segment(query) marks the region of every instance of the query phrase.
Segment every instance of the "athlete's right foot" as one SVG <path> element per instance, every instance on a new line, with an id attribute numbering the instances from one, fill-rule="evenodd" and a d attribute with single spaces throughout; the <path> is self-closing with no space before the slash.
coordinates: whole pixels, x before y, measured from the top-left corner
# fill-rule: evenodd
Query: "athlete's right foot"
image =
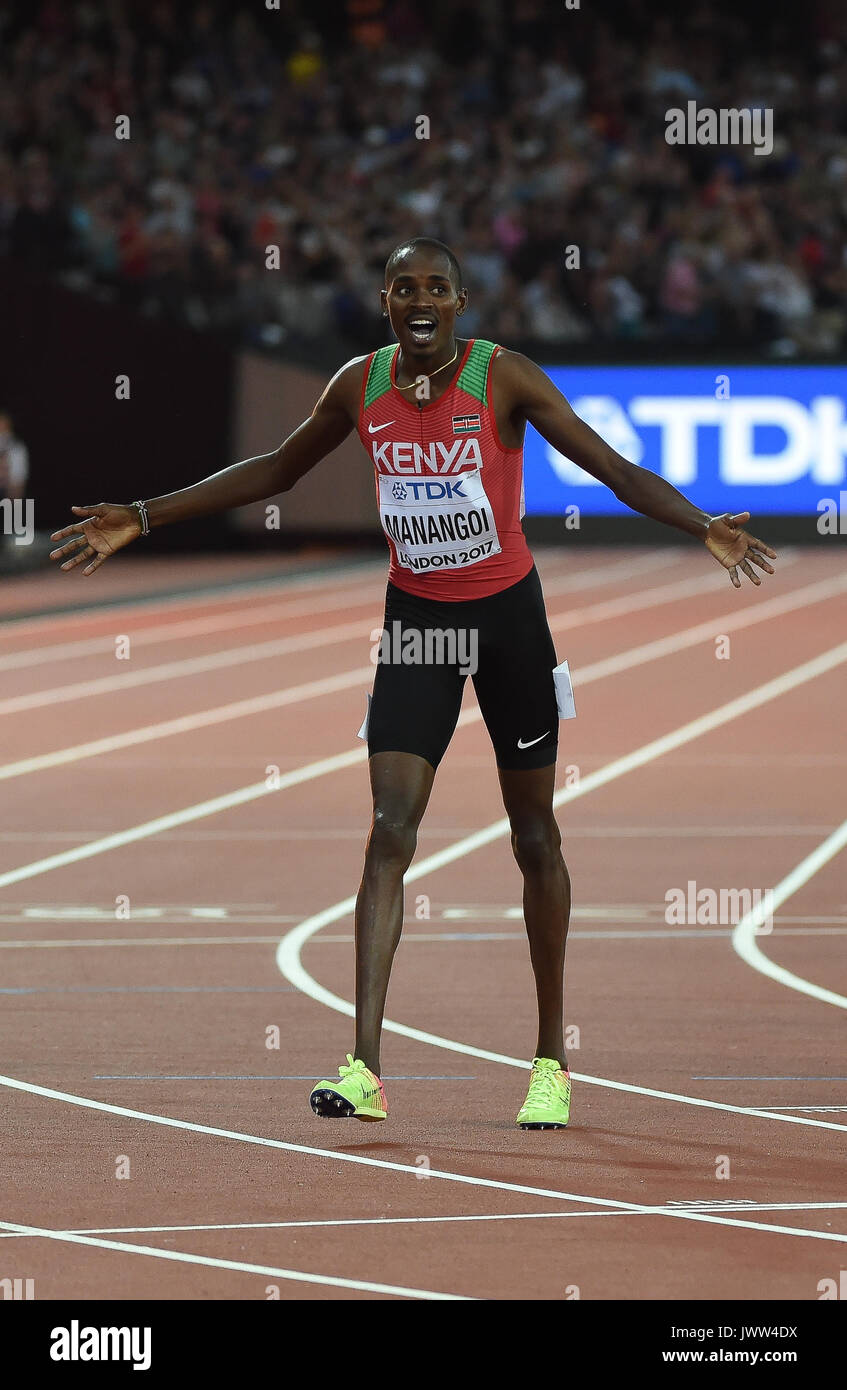
<path id="1" fill-rule="evenodd" d="M 339 1066 L 339 1081 L 321 1080 L 310 1094 L 310 1104 L 316 1115 L 328 1118 L 347 1118 L 354 1117 L 364 1121 L 380 1121 L 386 1118 L 388 1107 L 382 1082 L 362 1061 L 347 1053 L 347 1065 Z"/>

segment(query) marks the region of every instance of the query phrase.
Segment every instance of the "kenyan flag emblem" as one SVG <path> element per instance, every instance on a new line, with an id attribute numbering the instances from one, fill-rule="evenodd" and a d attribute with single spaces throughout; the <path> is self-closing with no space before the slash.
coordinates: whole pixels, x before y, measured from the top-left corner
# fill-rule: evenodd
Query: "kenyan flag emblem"
<path id="1" fill-rule="evenodd" d="M 452 424 L 454 435 L 465 435 L 481 431 L 481 418 L 479 414 L 469 414 L 456 417 L 452 417 Z"/>

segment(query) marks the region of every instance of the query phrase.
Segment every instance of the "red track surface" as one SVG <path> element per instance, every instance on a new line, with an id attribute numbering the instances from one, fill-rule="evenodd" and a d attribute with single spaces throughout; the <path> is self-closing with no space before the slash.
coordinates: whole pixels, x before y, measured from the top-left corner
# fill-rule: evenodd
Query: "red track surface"
<path id="1" fill-rule="evenodd" d="M 738 594 L 694 545 L 669 552 L 539 552 L 538 559 L 557 647 L 574 672 L 578 719 L 562 725 L 559 783 L 588 787 L 558 811 L 575 892 L 567 996 L 575 1088 L 568 1131 L 524 1134 L 513 1126 L 535 1033 L 531 976 L 519 917 L 520 879 L 502 834 L 407 885 L 407 927 L 389 994 L 389 1019 L 493 1055 L 487 1058 L 392 1031 L 383 1052 L 391 1114 L 383 1127 L 317 1120 L 306 1104 L 312 1079 L 332 1072 L 351 1043 L 350 1021 L 311 982 L 348 1001 L 352 986 L 351 914 L 340 910 L 304 944 L 300 977 L 290 951 L 276 964 L 279 938 L 356 891 L 370 806 L 363 750 L 355 738 L 369 683 L 370 632 L 380 621 L 384 566 L 263 589 L 27 620 L 0 630 L 0 728 L 5 789 L 0 816 L 0 947 L 3 1188 L 0 1277 L 34 1278 L 37 1298 L 265 1298 L 273 1285 L 281 1298 L 475 1297 L 812 1299 L 845 1262 L 847 1066 L 843 1048 L 847 906 L 843 856 L 834 855 L 776 911 L 774 931 L 757 939 L 766 958 L 833 994 L 822 1000 L 753 969 L 731 948 L 732 925 L 670 927 L 664 918 L 669 888 L 774 888 L 844 820 L 845 666 L 841 662 L 702 732 L 593 787 L 589 774 L 838 647 L 847 632 L 847 584 L 837 550 L 785 555 L 776 578 Z M 420 839 L 418 862 L 501 819 L 500 792 L 484 725 L 472 718 L 459 728 L 440 772 Z M 4 610 L 116 596 L 129 575 L 119 562 L 92 581 L 52 575 L 5 585 Z M 252 786 L 252 797 L 83 856 L 105 837 Z M 215 565 L 215 582 L 258 573 L 240 561 Z M 117 636 L 131 637 L 130 658 L 115 658 Z M 730 659 L 716 658 L 718 636 L 730 636 Z M 181 733 L 153 727 L 190 716 Z M 263 793 L 275 767 L 283 785 Z M 415 915 L 425 893 L 431 916 Z"/>

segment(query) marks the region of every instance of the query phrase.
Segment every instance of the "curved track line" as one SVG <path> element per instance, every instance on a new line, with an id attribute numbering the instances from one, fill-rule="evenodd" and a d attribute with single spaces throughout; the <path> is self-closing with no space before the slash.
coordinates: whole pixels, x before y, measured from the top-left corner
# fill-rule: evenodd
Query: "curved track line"
<path id="1" fill-rule="evenodd" d="M 847 660 L 847 642 L 791 670 L 740 697 L 613 762 L 582 779 L 578 785 L 557 791 L 552 802 L 556 808 L 580 797 L 734 719 L 828 671 Z M 339 1013 L 352 1017 L 355 1012 L 353 1004 L 320 985 L 304 968 L 300 956 L 303 947 L 320 929 L 353 912 L 357 895 L 352 895 L 309 918 L 282 937 L 276 955 L 279 971 L 303 993 Z M 706 1108 L 838 1130 L 847 1130 L 845 1125 L 720 1103 L 572 1072 L 574 1079 L 590 1084 Z M 506 835 L 511 830 L 507 817 L 502 819 L 411 866 L 403 882 L 412 882 Z M 528 1069 L 529 1062 L 458 1042 L 385 1019 L 385 1029 L 434 1046 L 510 1066 Z"/>
<path id="2" fill-rule="evenodd" d="M 774 963 L 763 953 L 758 944 L 757 932 L 770 914 L 803 886 L 847 845 L 847 819 L 836 830 L 786 876 L 772 891 L 769 902 L 758 904 L 739 921 L 732 934 L 732 945 L 739 956 L 755 970 L 779 983 L 823 1002 L 847 1009 L 847 997 L 809 981 Z"/>
<path id="3" fill-rule="evenodd" d="M 475 1301 L 470 1297 L 332 1276 L 316 1275 L 305 1272 L 197 1255 L 118 1241 L 107 1240 L 70 1233 L 0 1221 L 0 1228 L 18 1236 L 44 1238 L 57 1241 L 140 1255 L 177 1262 L 274 1277 L 285 1280 L 428 1300 Z"/>
<path id="4" fill-rule="evenodd" d="M 347 1152 L 343 1150 L 331 1150 L 224 1129 L 122 1107 L 0 1075 L 0 1086 L 94 1110 L 164 1126 L 313 1157 L 328 1158 L 334 1161 L 419 1176 L 419 1167 Z M 637 1213 L 712 1224 L 847 1243 L 847 1234 L 833 1233 L 753 1222 L 704 1212 L 627 1202 L 623 1200 L 578 1194 L 430 1168 L 427 1179 L 443 1180 L 467 1186 L 534 1196 L 557 1201 L 573 1202 L 617 1212 Z M 847 1128 L 824 1123 L 824 1128 Z M 21 1233 L 12 1229 L 11 1234 Z"/>
<path id="5" fill-rule="evenodd" d="M 847 661 L 846 642 L 630 753 L 583 778 L 577 785 L 558 791 L 553 799 L 556 808 L 584 795 L 803 684 Z M 168 815 L 0 875 L 0 888 L 154 835 L 189 821 L 272 793 L 263 782 Z M 304 968 L 299 958 L 303 944 L 321 928 L 353 911 L 355 895 L 307 919 L 280 941 L 277 953 L 278 968 L 298 989 L 337 1011 L 352 1014 L 352 1005 L 320 986 Z M 509 821 L 504 818 L 413 865 L 405 876 L 411 882 L 509 833 Z M 843 1129 L 847 1126 L 800 1117 L 746 1109 L 588 1076 L 576 1078 L 589 1083 L 675 1101 L 830 1129 Z M 385 1020 L 386 1030 L 400 1032 L 428 1043 L 510 1065 L 527 1066 L 525 1062 L 470 1047 Z M 366 754 L 365 747 L 323 761 L 330 771 L 362 759 Z M 314 769 L 324 764 L 314 764 L 287 774 L 279 781 L 289 785 L 317 774 Z"/>
<path id="6" fill-rule="evenodd" d="M 317 1002 L 352 1018 L 356 1015 L 354 1005 L 323 986 L 306 971 L 300 959 L 300 952 L 310 937 L 324 925 L 324 914 L 318 914 L 285 935 L 277 949 L 277 963 L 281 973 L 303 993 Z M 582 1083 L 724 1112 L 847 1132 L 847 1125 L 814 1120 L 763 1109 L 733 1105 L 589 1075 L 571 1071 L 572 1078 Z M 504 1054 L 462 1043 L 422 1030 L 386 1019 L 384 1023 L 385 1030 L 421 1042 L 465 1055 L 525 1070 L 530 1069 L 531 1062 Z M 354 910 L 355 896 L 325 911 L 331 915 L 327 920 L 332 921 Z M 336 907 L 345 909 L 336 915 Z"/>

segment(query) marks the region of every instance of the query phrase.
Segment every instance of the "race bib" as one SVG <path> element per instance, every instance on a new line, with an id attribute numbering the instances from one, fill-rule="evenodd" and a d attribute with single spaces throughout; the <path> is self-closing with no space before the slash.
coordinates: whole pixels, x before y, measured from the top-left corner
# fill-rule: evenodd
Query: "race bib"
<path id="1" fill-rule="evenodd" d="M 386 535 L 395 543 L 399 565 L 414 571 L 467 567 L 501 551 L 491 506 L 478 468 L 447 477 L 412 478 L 386 474 L 378 474 L 380 520 Z"/>

